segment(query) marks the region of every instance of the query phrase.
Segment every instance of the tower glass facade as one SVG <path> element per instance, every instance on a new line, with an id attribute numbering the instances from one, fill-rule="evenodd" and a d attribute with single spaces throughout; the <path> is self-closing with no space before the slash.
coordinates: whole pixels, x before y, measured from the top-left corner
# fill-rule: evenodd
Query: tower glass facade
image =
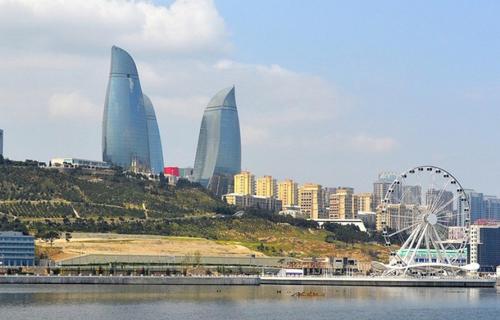
<path id="1" fill-rule="evenodd" d="M 150 159 L 150 164 L 152 173 L 159 174 L 163 172 L 164 166 L 163 154 L 160 134 L 155 112 L 153 105 L 150 99 L 145 94 L 143 97 L 147 124 L 149 145 Z"/>
<path id="2" fill-rule="evenodd" d="M 3 131 L 4 130 L 0 129 L 0 155 L 4 156 L 3 155 Z"/>
<path id="3" fill-rule="evenodd" d="M 198 182 L 216 194 L 221 195 L 232 191 L 233 176 L 241 171 L 241 143 L 239 122 L 235 98 L 235 88 L 231 87 L 220 91 L 212 98 L 204 112 L 200 129 L 197 149 L 194 167 L 194 180 Z"/>
<path id="4" fill-rule="evenodd" d="M 103 135 L 102 139 L 103 153 L 103 161 L 108 162 L 126 169 L 134 169 L 140 171 L 150 171 L 150 154 L 148 136 L 148 130 L 143 95 L 136 66 L 131 56 L 123 49 L 113 46 L 112 51 L 111 65 L 103 118 Z"/>

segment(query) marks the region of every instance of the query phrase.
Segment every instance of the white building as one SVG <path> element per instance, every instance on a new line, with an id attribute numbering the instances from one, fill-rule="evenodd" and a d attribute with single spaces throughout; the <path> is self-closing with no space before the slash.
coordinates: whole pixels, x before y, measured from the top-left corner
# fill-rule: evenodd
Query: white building
<path id="1" fill-rule="evenodd" d="M 109 163 L 100 161 L 89 160 L 73 158 L 52 158 L 49 164 L 53 167 L 58 167 L 73 168 L 80 167 L 100 169 L 108 169 L 112 167 Z"/>

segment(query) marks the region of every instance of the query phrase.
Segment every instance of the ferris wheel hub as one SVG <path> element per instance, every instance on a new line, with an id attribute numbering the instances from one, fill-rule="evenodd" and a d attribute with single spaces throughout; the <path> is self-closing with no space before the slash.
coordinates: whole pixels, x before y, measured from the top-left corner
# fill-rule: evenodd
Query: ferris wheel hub
<path id="1" fill-rule="evenodd" d="M 436 224 L 438 220 L 437 215 L 435 213 L 431 213 L 427 215 L 426 219 L 427 223 L 429 223 L 431 225 L 436 225 Z"/>

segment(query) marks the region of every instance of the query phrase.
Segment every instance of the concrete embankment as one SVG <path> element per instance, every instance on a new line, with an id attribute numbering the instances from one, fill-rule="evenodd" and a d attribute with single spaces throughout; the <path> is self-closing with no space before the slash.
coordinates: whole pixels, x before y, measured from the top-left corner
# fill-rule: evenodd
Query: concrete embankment
<path id="1" fill-rule="evenodd" d="M 438 279 L 423 279 L 401 278 L 389 278 L 379 277 L 375 278 L 369 277 L 337 277 L 333 278 L 315 277 L 299 277 L 295 278 L 291 277 L 260 277 L 260 285 L 314 285 L 347 286 L 367 286 L 390 287 L 496 287 L 496 279 Z"/>
<path id="2" fill-rule="evenodd" d="M 306 285 L 329 286 L 365 286 L 388 287 L 474 287 L 496 287 L 496 279 L 416 279 L 408 278 L 336 277 L 327 278 L 323 277 L 208 277 L 172 277 L 150 276 L 0 276 L 0 284 L 88 284 L 111 285 L 228 285 L 247 286 L 270 285 Z"/>
<path id="3" fill-rule="evenodd" d="M 241 285 L 259 285 L 259 277 L 177 277 L 125 276 L 0 276 L 0 284 L 91 284 L 114 285 Z"/>

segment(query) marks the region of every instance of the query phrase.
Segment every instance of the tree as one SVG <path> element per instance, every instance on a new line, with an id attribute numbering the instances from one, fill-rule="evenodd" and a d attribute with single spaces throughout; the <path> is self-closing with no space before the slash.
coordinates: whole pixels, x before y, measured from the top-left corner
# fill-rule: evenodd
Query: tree
<path id="1" fill-rule="evenodd" d="M 70 232 L 66 232 L 65 235 L 65 239 L 67 242 L 71 242 L 70 241 L 72 238 L 72 234 Z"/>
<path id="2" fill-rule="evenodd" d="M 42 239 L 46 242 L 49 242 L 52 247 L 53 243 L 55 240 L 60 238 L 60 233 L 54 230 L 50 230 L 46 232 L 42 235 Z"/>

